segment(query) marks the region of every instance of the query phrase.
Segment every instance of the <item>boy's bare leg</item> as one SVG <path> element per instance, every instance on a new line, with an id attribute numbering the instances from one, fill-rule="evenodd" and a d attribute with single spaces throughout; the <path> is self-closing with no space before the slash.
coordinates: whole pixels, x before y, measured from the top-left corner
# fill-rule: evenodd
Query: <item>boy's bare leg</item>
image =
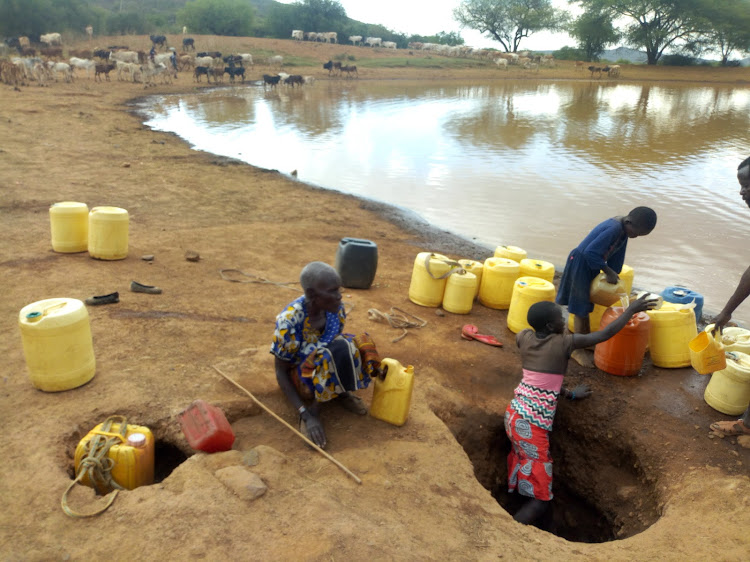
<path id="1" fill-rule="evenodd" d="M 595 367 L 593 359 L 593 356 L 589 350 L 583 349 L 577 349 L 572 352 L 571 357 L 580 365 L 584 367 L 591 368 Z M 588 316 L 582 317 L 574 314 L 574 332 L 580 334 L 586 334 L 590 333 L 590 321 Z"/>

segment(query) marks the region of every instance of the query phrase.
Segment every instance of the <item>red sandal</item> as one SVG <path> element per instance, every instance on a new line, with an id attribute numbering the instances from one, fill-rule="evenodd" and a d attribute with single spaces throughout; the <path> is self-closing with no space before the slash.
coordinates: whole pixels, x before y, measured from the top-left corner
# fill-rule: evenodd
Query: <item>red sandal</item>
<path id="1" fill-rule="evenodd" d="M 502 347 L 504 344 L 491 335 L 478 334 L 478 328 L 474 325 L 468 324 L 463 326 L 461 334 L 461 338 L 468 340 L 475 340 L 488 345 L 496 347 Z"/>

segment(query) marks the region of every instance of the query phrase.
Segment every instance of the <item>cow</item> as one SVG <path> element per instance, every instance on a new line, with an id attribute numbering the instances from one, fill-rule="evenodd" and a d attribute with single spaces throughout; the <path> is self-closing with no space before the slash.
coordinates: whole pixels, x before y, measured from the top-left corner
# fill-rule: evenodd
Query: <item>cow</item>
<path id="1" fill-rule="evenodd" d="M 45 43 L 49 46 L 58 46 L 62 45 L 61 34 L 59 33 L 51 33 L 45 34 L 40 36 L 40 42 Z"/>
<path id="2" fill-rule="evenodd" d="M 341 66 L 340 68 L 340 72 L 342 73 L 346 73 L 348 77 L 352 77 L 352 74 L 358 77 L 357 67 L 352 65 L 353 66 Z"/>
<path id="3" fill-rule="evenodd" d="M 95 56 L 91 49 L 70 49 L 68 52 L 69 57 L 75 57 L 83 59 L 91 59 Z"/>
<path id="4" fill-rule="evenodd" d="M 598 67 L 593 65 L 589 66 L 588 67 L 589 72 L 590 71 L 592 79 L 595 73 L 598 74 L 598 77 L 601 78 L 602 72 L 602 67 Z"/>
<path id="5" fill-rule="evenodd" d="M 612 78 L 621 76 L 620 75 L 620 65 L 614 65 L 610 66 L 605 66 L 602 70 L 603 72 L 607 72 L 608 76 Z"/>
<path id="6" fill-rule="evenodd" d="M 367 37 L 364 41 L 365 44 L 370 46 L 371 47 L 377 46 L 381 46 L 382 42 L 382 39 L 378 37 Z"/>
<path id="7" fill-rule="evenodd" d="M 165 36 L 163 35 L 149 35 L 150 39 L 154 47 L 159 46 L 164 49 L 167 45 L 167 40 Z"/>
<path id="8" fill-rule="evenodd" d="M 229 66 L 224 68 L 224 73 L 229 74 L 230 80 L 233 83 L 236 76 L 240 76 L 242 83 L 244 83 L 245 73 L 245 68 L 241 66 L 239 67 Z"/>
<path id="9" fill-rule="evenodd" d="M 191 55 L 183 54 L 178 57 L 178 70 L 187 70 L 193 67 L 195 63 L 194 59 Z"/>
<path id="10" fill-rule="evenodd" d="M 194 70 L 194 80 L 197 82 L 202 82 L 200 77 L 205 75 L 209 81 L 209 67 L 203 66 L 196 66 Z"/>
<path id="11" fill-rule="evenodd" d="M 139 63 L 139 56 L 137 52 L 133 51 L 112 51 L 109 56 L 109 60 L 113 62 L 117 61 L 133 63 Z"/>
<path id="12" fill-rule="evenodd" d="M 359 35 L 355 35 L 353 36 L 349 36 L 349 41 L 355 46 L 356 46 L 362 42 L 363 38 L 363 37 Z"/>
<path id="13" fill-rule="evenodd" d="M 383 48 L 392 49 L 397 49 L 397 45 L 395 42 L 389 41 L 385 41 L 381 43 Z"/>
<path id="14" fill-rule="evenodd" d="M 93 37 L 93 28 L 91 25 L 87 25 L 85 29 L 85 31 L 87 35 L 89 41 L 91 41 Z"/>
<path id="15" fill-rule="evenodd" d="M 292 30 L 292 34 L 291 35 L 292 39 L 301 41 L 304 40 L 304 31 L 302 30 Z"/>
<path id="16" fill-rule="evenodd" d="M 222 53 L 217 51 L 212 51 L 210 52 L 199 52 L 195 55 L 198 57 L 205 57 L 220 58 L 222 57 Z"/>
<path id="17" fill-rule="evenodd" d="M 508 60 L 502 57 L 498 57 L 495 61 L 495 62 L 498 67 L 503 67 L 506 71 L 508 68 Z"/>
<path id="18" fill-rule="evenodd" d="M 62 58 L 63 54 L 63 50 L 62 47 L 48 47 L 40 49 L 40 54 L 48 58 Z"/>
<path id="19" fill-rule="evenodd" d="M 576 61 L 575 62 L 575 70 L 583 70 L 585 63 L 586 62 L 578 60 Z"/>
<path id="20" fill-rule="evenodd" d="M 327 43 L 337 43 L 337 32 L 326 32 L 322 33 L 318 33 L 318 40 L 321 40 Z"/>
<path id="21" fill-rule="evenodd" d="M 335 62 L 330 60 L 322 65 L 324 69 L 328 70 L 329 76 L 333 73 L 340 73 L 342 67 L 341 62 Z"/>
<path id="22" fill-rule="evenodd" d="M 182 47 L 184 52 L 185 51 L 191 50 L 195 51 L 194 40 L 194 38 L 183 38 L 182 43 Z"/>
<path id="23" fill-rule="evenodd" d="M 312 41 L 316 41 L 318 36 L 318 33 L 314 32 L 305 32 L 304 36 L 305 40 Z"/>
<path id="24" fill-rule="evenodd" d="M 82 69 L 86 72 L 87 78 L 91 79 L 90 78 L 91 71 L 95 66 L 96 63 L 92 60 L 75 57 L 70 57 L 69 62 L 73 71 L 77 69 Z"/>
<path id="25" fill-rule="evenodd" d="M 287 85 L 291 85 L 293 88 L 295 85 L 299 85 L 300 87 L 305 83 L 304 78 L 300 75 L 290 75 L 283 81 Z"/>
<path id="26" fill-rule="evenodd" d="M 263 80 L 264 90 L 266 87 L 266 85 L 270 85 L 272 88 L 277 86 L 281 78 L 278 74 L 274 76 L 265 74 L 263 76 Z"/>
<path id="27" fill-rule="evenodd" d="M 283 57 L 280 55 L 276 55 L 268 58 L 268 66 L 271 67 L 276 66 L 281 67 L 283 64 Z"/>
<path id="28" fill-rule="evenodd" d="M 111 71 L 115 69 L 115 64 L 109 63 L 97 63 L 95 66 L 95 80 L 101 81 L 100 77 L 103 73 L 107 81 L 110 81 L 109 74 Z"/>

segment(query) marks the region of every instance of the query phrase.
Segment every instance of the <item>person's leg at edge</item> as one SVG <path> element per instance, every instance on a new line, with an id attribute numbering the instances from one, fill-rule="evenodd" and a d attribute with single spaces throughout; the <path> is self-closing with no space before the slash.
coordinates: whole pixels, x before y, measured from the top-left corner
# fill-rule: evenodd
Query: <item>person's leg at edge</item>
<path id="1" fill-rule="evenodd" d="M 725 421 L 713 422 L 710 427 L 713 430 L 726 435 L 750 435 L 750 403 L 743 415 L 739 420 Z"/>
<path id="2" fill-rule="evenodd" d="M 513 518 L 517 522 L 528 525 L 535 521 L 545 512 L 549 505 L 549 501 L 547 501 L 536 499 L 530 499 L 517 511 Z"/>
<path id="3" fill-rule="evenodd" d="M 572 352 L 571 357 L 580 365 L 584 367 L 593 368 L 594 364 L 592 355 L 588 349 L 577 349 Z M 580 334 L 586 334 L 590 333 L 590 321 L 588 316 L 582 317 L 583 316 L 574 315 L 574 332 Z"/>

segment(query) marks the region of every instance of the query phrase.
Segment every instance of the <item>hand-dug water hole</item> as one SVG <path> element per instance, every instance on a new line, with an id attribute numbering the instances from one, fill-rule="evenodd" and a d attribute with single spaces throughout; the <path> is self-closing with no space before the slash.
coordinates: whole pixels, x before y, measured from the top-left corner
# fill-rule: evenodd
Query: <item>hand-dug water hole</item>
<path id="1" fill-rule="evenodd" d="M 554 497 L 549 508 L 536 524 L 538 528 L 574 542 L 597 543 L 627 538 L 645 530 L 661 517 L 661 506 L 655 486 L 655 478 L 643 470 L 636 451 L 632 449 L 627 435 L 617 435 L 604 426 L 598 430 L 594 430 L 573 412 L 560 407 L 550 439 L 553 468 L 553 487 Z M 507 457 L 512 447 L 505 433 L 502 416 L 475 409 L 463 417 L 444 420 L 472 461 L 477 479 L 512 516 L 524 502 L 524 498 L 516 493 L 507 493 Z"/>

